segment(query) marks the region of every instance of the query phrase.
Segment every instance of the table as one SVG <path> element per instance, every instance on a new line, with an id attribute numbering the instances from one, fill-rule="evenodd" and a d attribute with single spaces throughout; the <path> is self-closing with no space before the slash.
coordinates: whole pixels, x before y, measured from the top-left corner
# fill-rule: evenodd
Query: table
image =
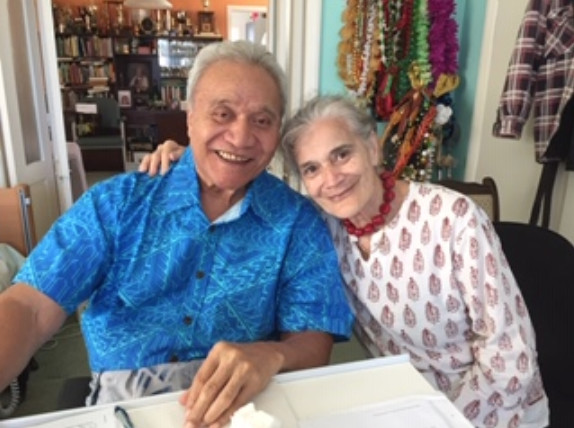
<path id="1" fill-rule="evenodd" d="M 337 428 L 347 426 L 376 427 L 383 423 L 386 428 L 413 426 L 420 428 L 432 427 L 455 428 L 472 428 L 472 426 L 443 394 L 435 390 L 414 367 L 405 355 L 391 357 L 377 358 L 277 375 L 266 389 L 254 399 L 255 407 L 268 413 L 280 420 L 283 428 Z M 183 426 L 184 411 L 177 401 L 181 393 L 177 392 L 127 401 L 120 403 L 129 413 L 137 428 L 167 428 Z M 114 405 L 102 405 L 89 408 L 74 409 L 8 420 L 0 423 L 0 428 L 31 428 L 46 423 L 54 423 L 53 428 L 76 428 L 81 426 L 81 418 L 90 418 L 92 428 L 105 428 L 114 426 L 96 420 L 112 413 Z M 405 426 L 405 417 L 410 423 Z"/>

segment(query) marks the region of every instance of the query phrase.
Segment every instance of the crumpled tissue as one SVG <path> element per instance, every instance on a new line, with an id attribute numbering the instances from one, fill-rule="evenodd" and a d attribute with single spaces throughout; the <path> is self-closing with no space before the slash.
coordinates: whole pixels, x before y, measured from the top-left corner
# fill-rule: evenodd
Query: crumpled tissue
<path id="1" fill-rule="evenodd" d="M 279 420 L 271 415 L 261 410 L 256 410 L 254 403 L 248 403 L 236 411 L 232 416 L 229 428 L 281 428 L 281 424 Z"/>

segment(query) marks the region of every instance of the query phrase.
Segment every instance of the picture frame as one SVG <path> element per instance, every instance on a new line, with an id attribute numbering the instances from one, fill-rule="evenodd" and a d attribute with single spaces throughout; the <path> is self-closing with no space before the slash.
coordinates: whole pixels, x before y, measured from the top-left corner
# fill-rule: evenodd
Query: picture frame
<path id="1" fill-rule="evenodd" d="M 148 61 L 132 61 L 127 64 L 127 84 L 134 96 L 141 95 L 147 95 L 151 92 L 153 79 L 152 70 L 152 64 Z"/>
<path id="2" fill-rule="evenodd" d="M 118 90 L 118 104 L 120 108 L 131 108 L 132 106 L 132 95 L 130 90 Z"/>
<path id="3" fill-rule="evenodd" d="M 199 34 L 207 33 L 212 34 L 214 33 L 214 11 L 198 11 L 198 18 L 199 26 L 198 24 Z"/>

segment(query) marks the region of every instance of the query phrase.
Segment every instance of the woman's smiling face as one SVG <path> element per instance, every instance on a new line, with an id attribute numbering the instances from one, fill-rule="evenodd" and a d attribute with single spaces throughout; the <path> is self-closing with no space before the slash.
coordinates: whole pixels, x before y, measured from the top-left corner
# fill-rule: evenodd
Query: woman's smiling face
<path id="1" fill-rule="evenodd" d="M 295 145 L 295 158 L 302 180 L 309 195 L 324 211 L 338 218 L 352 218 L 363 211 L 371 203 L 377 200 L 375 192 L 380 192 L 380 182 L 375 170 L 378 154 L 376 137 L 374 133 L 368 141 L 364 141 L 352 133 L 344 120 L 337 118 L 323 118 L 310 125 L 308 129 L 302 133 Z"/>

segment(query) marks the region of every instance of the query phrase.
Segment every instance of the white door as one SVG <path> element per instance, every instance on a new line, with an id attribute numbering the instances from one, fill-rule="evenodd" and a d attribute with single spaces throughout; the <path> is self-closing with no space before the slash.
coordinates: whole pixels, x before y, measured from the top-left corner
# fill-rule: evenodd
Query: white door
<path id="1" fill-rule="evenodd" d="M 63 172 L 57 173 L 55 166 L 55 159 L 67 159 L 65 140 L 61 115 L 61 105 L 57 75 L 52 72 L 57 67 L 55 62 L 47 69 L 43 66 L 42 48 L 40 44 L 41 28 L 50 29 L 50 37 L 43 37 L 44 41 L 53 40 L 53 30 L 50 1 L 38 0 L 39 4 L 32 0 L 0 0 L 0 110 L 4 165 L 6 170 L 7 184 L 11 186 L 21 182 L 30 185 L 34 219 L 37 238 L 41 238 L 53 222 L 70 203 L 69 175 L 67 162 L 59 162 L 59 167 Z M 50 102 L 54 93 L 58 94 L 55 104 Z M 47 62 L 51 59 L 55 61 L 55 53 L 51 53 L 53 58 L 44 58 Z M 50 115 L 50 105 L 57 114 Z M 58 193 L 58 185 L 63 185 L 62 190 Z M 58 147 L 54 145 L 52 141 L 58 141 Z M 59 115 L 60 123 L 56 122 Z"/>

